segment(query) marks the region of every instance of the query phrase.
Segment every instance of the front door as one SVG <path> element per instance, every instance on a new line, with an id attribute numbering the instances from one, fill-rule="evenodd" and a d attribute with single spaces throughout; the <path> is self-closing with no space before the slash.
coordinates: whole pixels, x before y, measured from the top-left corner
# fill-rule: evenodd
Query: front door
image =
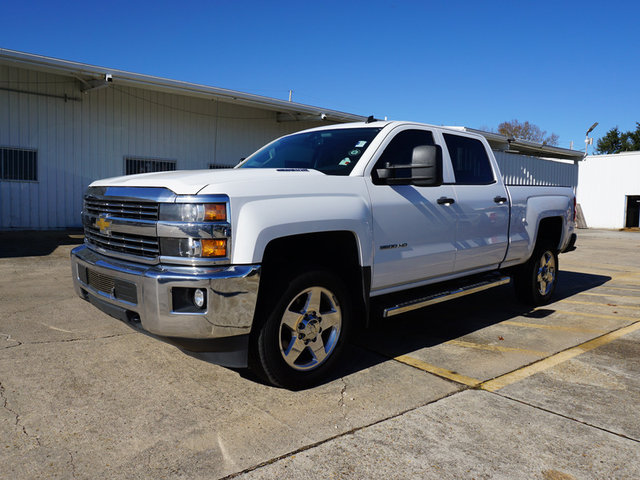
<path id="1" fill-rule="evenodd" d="M 374 260 L 372 282 L 372 291 L 391 289 L 396 286 L 424 281 L 434 277 L 450 274 L 453 268 L 456 250 L 455 243 L 455 192 L 452 185 L 421 187 L 410 185 L 383 185 L 377 178 L 376 169 L 387 165 L 407 165 L 411 163 L 413 148 L 420 145 L 435 145 L 432 131 L 412 128 L 400 131 L 388 142 L 375 166 L 368 183 L 373 213 Z"/>

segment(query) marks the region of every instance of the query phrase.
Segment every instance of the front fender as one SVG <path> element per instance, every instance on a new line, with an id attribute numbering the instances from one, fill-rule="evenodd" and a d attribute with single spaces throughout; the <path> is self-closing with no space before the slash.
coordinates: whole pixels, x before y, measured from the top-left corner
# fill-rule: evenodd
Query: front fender
<path id="1" fill-rule="evenodd" d="M 266 246 L 274 239 L 295 235 L 321 232 L 342 231 L 354 232 L 358 245 L 360 266 L 372 266 L 371 219 L 371 211 L 365 197 L 351 194 L 310 194 L 305 195 L 265 198 L 246 202 L 236 207 L 232 205 L 237 218 L 233 233 L 232 259 L 234 264 L 252 264 L 261 263 Z"/>

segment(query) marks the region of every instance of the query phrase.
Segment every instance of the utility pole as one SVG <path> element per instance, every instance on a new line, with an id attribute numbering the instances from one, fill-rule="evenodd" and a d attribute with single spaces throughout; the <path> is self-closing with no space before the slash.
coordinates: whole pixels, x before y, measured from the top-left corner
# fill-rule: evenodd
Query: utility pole
<path id="1" fill-rule="evenodd" d="M 289 97 L 288 101 L 291 102 L 292 102 L 292 96 L 293 92 L 291 88 L 289 91 Z"/>

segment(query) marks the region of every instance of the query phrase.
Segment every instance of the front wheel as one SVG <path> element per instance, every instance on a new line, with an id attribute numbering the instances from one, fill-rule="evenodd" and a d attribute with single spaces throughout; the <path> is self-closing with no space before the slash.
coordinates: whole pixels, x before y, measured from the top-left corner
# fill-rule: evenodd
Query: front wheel
<path id="1" fill-rule="evenodd" d="M 280 299 L 271 301 L 272 306 L 264 314 L 266 318 L 256 332 L 253 344 L 253 366 L 257 373 L 272 385 L 295 389 L 307 387 L 321 380 L 337 362 L 344 347 L 346 337 L 351 321 L 351 307 L 344 283 L 330 271 L 319 270 L 293 275 L 281 283 L 283 291 Z"/>
<path id="2" fill-rule="evenodd" d="M 544 305 L 549 303 L 557 285 L 558 273 L 558 257 L 556 249 L 549 245 L 536 246 L 530 259 L 515 272 L 514 279 L 514 284 L 517 296 L 524 303 L 535 306 Z"/>

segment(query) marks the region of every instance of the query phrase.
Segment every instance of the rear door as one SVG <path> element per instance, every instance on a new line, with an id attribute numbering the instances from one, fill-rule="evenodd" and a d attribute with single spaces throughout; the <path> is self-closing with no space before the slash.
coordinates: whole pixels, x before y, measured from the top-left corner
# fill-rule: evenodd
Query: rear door
<path id="1" fill-rule="evenodd" d="M 456 209 L 458 216 L 455 237 L 455 242 L 457 250 L 454 267 L 456 272 L 460 272 L 481 269 L 485 270 L 495 268 L 504 258 L 508 244 L 509 201 L 506 188 L 497 170 L 491 162 L 484 143 L 477 138 L 451 133 L 442 133 L 450 159 L 455 179 Z"/>
<path id="2" fill-rule="evenodd" d="M 377 290 L 391 289 L 396 286 L 424 281 L 434 277 L 446 275 L 452 272 L 456 250 L 455 243 L 455 231 L 456 215 L 453 209 L 455 202 L 455 191 L 452 185 L 421 187 L 410 185 L 385 185 L 377 178 L 376 169 L 387 165 L 406 165 L 411 163 L 413 148 L 422 145 L 434 145 L 434 134 L 430 129 L 412 126 L 398 128 L 381 146 L 379 156 L 367 180 L 367 185 L 372 203 L 374 252 L 372 287 L 373 293 Z M 450 168 L 443 168 L 444 180 L 451 175 Z M 408 168 L 404 175 L 410 175 Z M 445 202 L 446 198 L 454 202 Z"/>

